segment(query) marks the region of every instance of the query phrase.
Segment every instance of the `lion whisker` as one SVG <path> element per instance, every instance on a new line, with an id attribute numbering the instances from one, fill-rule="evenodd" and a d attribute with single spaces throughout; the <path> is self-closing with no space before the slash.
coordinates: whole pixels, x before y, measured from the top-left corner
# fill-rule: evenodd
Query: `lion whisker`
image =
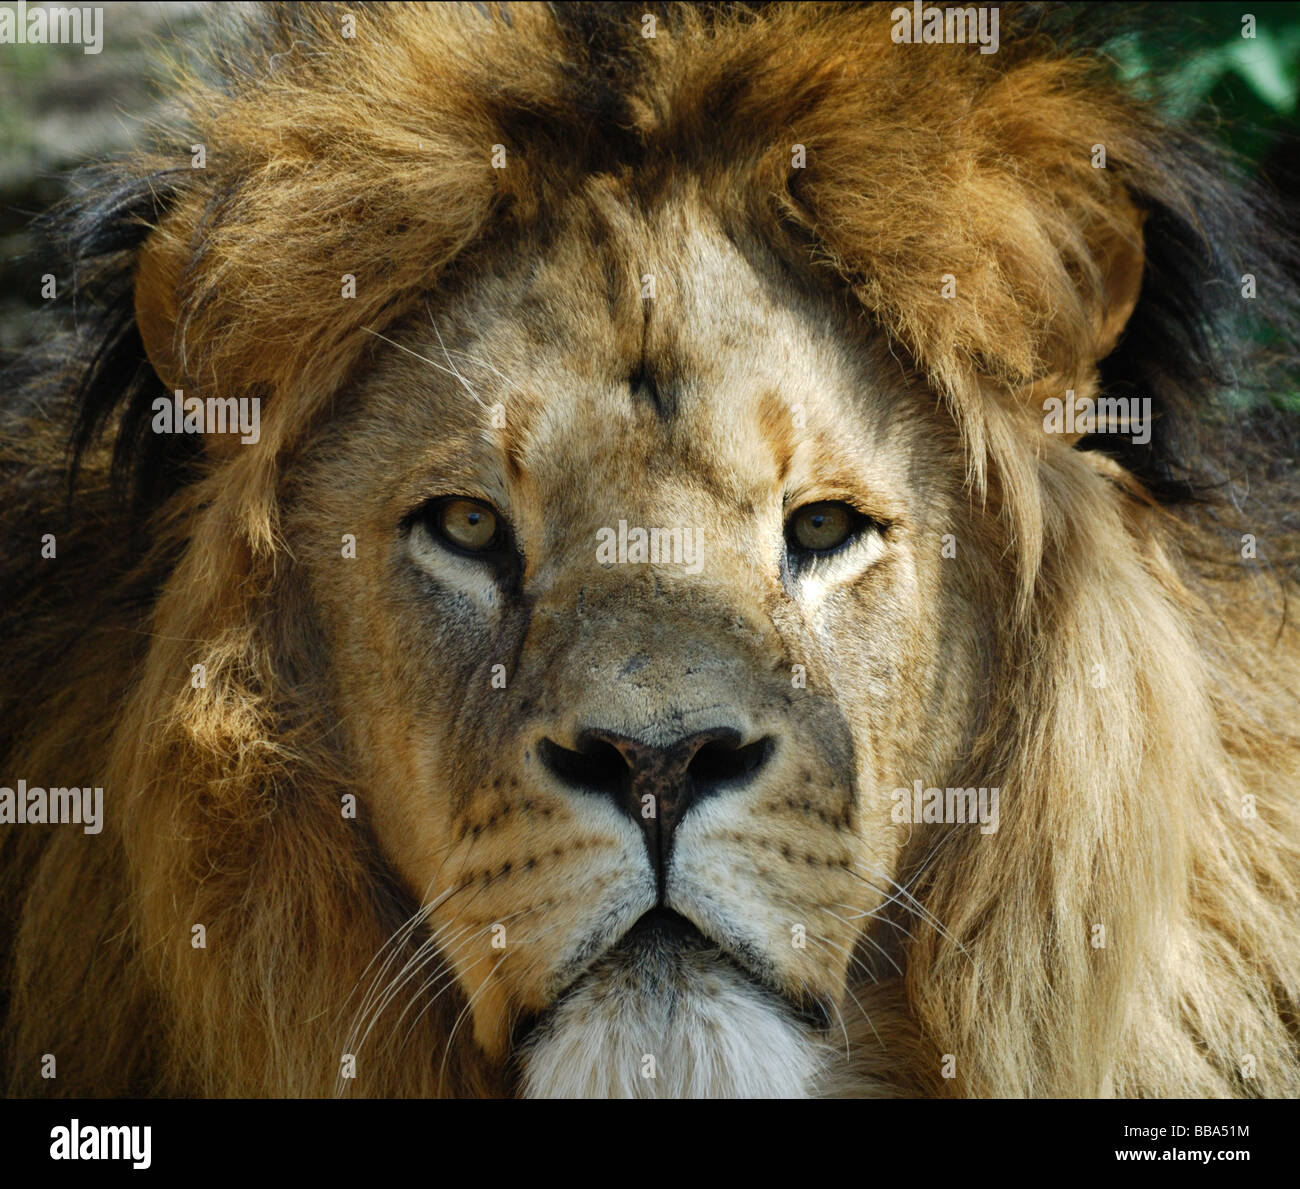
<path id="1" fill-rule="evenodd" d="M 836 951 L 846 956 L 850 966 L 859 968 L 874 981 L 875 975 L 852 950 L 821 936 L 814 934 L 809 939 L 820 949 L 832 957 Z M 844 993 L 852 999 L 883 1050 L 885 1045 L 865 1008 L 852 988 L 852 980 L 845 980 Z M 847 1038 L 847 1031 L 839 1005 L 832 999 L 832 1005 L 839 1016 Z M 846 1048 L 846 1059 L 851 1055 Z"/>
<path id="2" fill-rule="evenodd" d="M 853 906 L 839 902 L 830 902 L 836 906 L 847 910 L 846 921 L 863 920 L 871 920 L 895 929 L 911 940 L 915 941 L 916 937 L 899 922 L 886 915 L 881 915 L 877 909 L 857 910 Z"/>
<path id="3" fill-rule="evenodd" d="M 402 988 L 423 969 L 433 954 L 440 953 L 450 931 L 458 926 L 458 916 L 431 933 L 385 983 L 384 974 L 398 957 L 399 947 L 395 947 L 373 978 L 366 994 L 354 1015 L 343 1050 L 355 1056 L 368 1038 L 378 1020 Z M 413 928 L 408 930 L 398 946 L 406 944 L 413 930 L 435 908 L 447 902 L 451 896 L 473 885 L 463 884 L 450 889 L 434 902 L 418 912 L 406 923 Z M 463 912 L 482 890 L 481 885 L 457 912 Z M 458 939 L 463 935 L 458 931 L 453 939 Z"/>
<path id="4" fill-rule="evenodd" d="M 362 973 L 344 1005 L 350 1001 L 361 981 L 383 952 L 392 946 L 392 952 L 376 974 L 367 993 L 358 1009 L 358 1015 L 364 1014 L 376 987 L 396 957 L 397 952 L 409 939 L 419 925 L 437 907 L 453 894 L 464 889 L 467 885 L 452 886 L 432 903 L 426 904 L 408 919 L 380 948 Z M 450 859 L 455 848 L 462 843 L 466 844 L 466 858 L 473 841 L 463 837 L 454 839 L 436 853 L 446 852 L 426 885 L 422 899 L 427 899 L 430 890 L 437 882 L 446 863 Z"/>
<path id="5" fill-rule="evenodd" d="M 344 1007 L 359 990 L 362 981 L 382 955 L 392 947 L 402 944 L 418 926 L 453 889 L 449 889 L 436 900 L 424 903 L 402 923 L 376 951 L 370 961 L 357 977 L 352 990 L 344 1002 Z"/>
<path id="6" fill-rule="evenodd" d="M 403 1039 L 403 1045 L 420 1020 L 434 1005 L 449 986 L 440 987 L 422 1006 Z M 518 944 L 525 945 L 534 943 L 563 926 L 566 922 L 558 922 L 524 939 Z M 521 984 L 539 964 L 541 959 L 536 957 L 520 975 L 518 980 Z M 424 996 L 433 984 L 438 981 L 438 976 L 431 979 L 417 992 L 417 996 Z M 537 911 L 536 907 L 520 911 L 521 913 Z M 412 1007 L 415 1001 L 413 997 Z"/>
<path id="7" fill-rule="evenodd" d="M 489 407 L 480 399 L 456 366 L 447 350 L 436 320 L 430 320 L 443 353 L 452 372 L 460 382 L 470 396 L 486 411 Z"/>
<path id="8" fill-rule="evenodd" d="M 534 906 L 484 923 L 482 927 L 455 942 L 453 948 L 441 947 L 442 964 L 414 991 L 393 1026 L 398 1027 L 413 1008 L 424 999 L 430 989 L 447 973 L 454 973 L 453 959 L 463 953 L 470 944 L 499 925 L 536 911 Z M 418 1014 L 403 1038 L 403 1044 L 427 1009 L 437 999 L 436 994 Z"/>
<path id="9" fill-rule="evenodd" d="M 462 350 L 454 348 L 450 349 L 443 345 L 444 356 L 457 355 L 470 362 L 486 368 L 506 384 L 523 395 L 524 390 L 489 361 L 472 355 Z M 425 311 L 431 326 L 437 331 L 436 321 L 432 310 L 426 300 L 425 305 Z"/>
<path id="10" fill-rule="evenodd" d="M 878 887 L 863 876 L 853 873 L 874 890 L 889 898 L 878 908 L 883 908 L 894 903 L 898 903 L 907 910 L 940 933 L 945 939 L 960 947 L 959 942 L 933 914 L 905 887 L 875 867 L 855 861 L 855 865 L 883 880 L 897 890 L 892 896 L 884 889 Z"/>
<path id="11" fill-rule="evenodd" d="M 358 1013 L 358 1018 L 345 1044 L 345 1050 L 355 1057 L 360 1053 L 387 1007 L 413 973 L 417 973 L 430 961 L 442 953 L 437 942 L 432 936 L 424 942 L 413 956 L 385 987 L 374 1006 L 365 1014 Z M 464 936 L 470 927 L 466 926 L 454 932 L 449 940 L 454 942 Z"/>
<path id="12" fill-rule="evenodd" d="M 459 914 L 464 912 L 482 890 L 480 886 L 473 896 L 461 906 L 456 917 L 440 926 L 421 942 L 414 954 L 409 956 L 404 964 L 387 986 L 384 993 L 388 995 L 388 988 L 397 983 L 399 987 L 406 980 L 402 977 L 407 974 L 415 963 L 421 961 L 429 947 L 436 947 L 444 941 L 446 935 L 452 928 L 459 927 Z M 473 885 L 464 883 L 453 891 L 462 891 Z M 385 968 L 391 963 L 385 963 Z"/>
<path id="13" fill-rule="evenodd" d="M 387 336 L 368 327 L 360 327 L 362 331 L 366 332 L 405 353 L 438 370 L 454 376 L 459 379 L 474 400 L 486 411 L 489 407 L 473 391 L 454 367 L 446 367 L 427 357 L 399 343 Z"/>

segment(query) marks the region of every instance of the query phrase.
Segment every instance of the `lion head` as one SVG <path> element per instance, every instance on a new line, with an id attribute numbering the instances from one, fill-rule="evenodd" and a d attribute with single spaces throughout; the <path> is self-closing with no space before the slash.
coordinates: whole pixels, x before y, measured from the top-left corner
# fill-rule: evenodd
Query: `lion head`
<path id="1" fill-rule="evenodd" d="M 82 206 L 81 295 L 104 306 L 102 336 L 31 382 L 71 397 L 49 407 L 76 424 L 81 499 L 108 510 L 133 476 L 136 497 L 105 563 L 84 513 L 59 522 L 60 566 L 103 579 L 53 604 L 31 594 L 11 692 L 10 775 L 54 784 L 77 755 L 106 793 L 103 833 L 13 826 L 8 875 L 22 896 L 7 1032 L 12 1085 L 33 1087 L 39 1053 L 61 1053 L 61 1090 L 102 1093 L 659 1095 L 1296 1093 L 1297 741 L 1277 657 L 1295 674 L 1296 634 L 1239 550 L 1239 527 L 1182 502 L 1229 436 L 1203 432 L 1224 358 L 1209 334 L 1225 263 L 1204 225 L 1212 208 L 1247 235 L 1264 225 L 1199 142 L 1167 130 L 1029 14 L 1003 6 L 1000 47 L 899 44 L 888 8 L 762 10 L 582 8 L 293 8 L 263 16 L 219 66 L 186 82 L 187 131 L 101 180 Z M 1262 525 L 1280 503 L 1261 479 L 1250 514 Z M 38 663 L 60 641 L 58 680 Z"/>
<path id="2" fill-rule="evenodd" d="M 971 557 L 946 574 L 940 536 L 961 530 L 961 440 L 927 391 L 817 288 L 791 277 L 771 253 L 738 247 L 698 192 L 668 196 L 648 218 L 621 219 L 616 193 L 603 181 L 572 201 L 555 250 L 540 242 L 485 255 L 441 305 L 386 336 L 375 362 L 297 465 L 299 495 L 282 528 L 334 650 L 348 658 L 349 753 L 369 758 L 360 780 L 381 847 L 422 901 L 484 1050 L 505 1057 L 517 1023 L 552 1013 L 531 1046 L 531 1089 L 631 1090 L 655 1053 L 666 1087 L 798 1090 L 815 1066 L 801 1039 L 800 1016 L 832 1012 L 844 996 L 863 922 L 887 899 L 910 829 L 891 820 L 889 792 L 919 775 L 928 786 L 962 765 L 978 727 L 979 673 L 995 647 L 972 595 Z M 343 533 L 357 539 L 356 561 L 341 557 Z"/>

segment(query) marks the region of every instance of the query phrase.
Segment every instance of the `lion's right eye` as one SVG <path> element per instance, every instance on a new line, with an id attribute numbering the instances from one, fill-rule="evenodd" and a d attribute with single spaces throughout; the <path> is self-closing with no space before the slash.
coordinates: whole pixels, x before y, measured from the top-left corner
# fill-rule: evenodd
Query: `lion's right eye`
<path id="1" fill-rule="evenodd" d="M 432 508 L 427 518 L 427 523 L 436 538 L 456 549 L 472 553 L 487 553 L 497 548 L 501 542 L 501 527 L 499 515 L 491 506 L 480 501 L 463 498 L 452 498 L 441 501 Z"/>
<path id="2" fill-rule="evenodd" d="M 868 523 L 867 518 L 848 505 L 837 501 L 823 501 L 803 506 L 792 515 L 787 526 L 787 539 L 792 549 L 802 553 L 815 555 L 833 552 L 842 547 Z"/>

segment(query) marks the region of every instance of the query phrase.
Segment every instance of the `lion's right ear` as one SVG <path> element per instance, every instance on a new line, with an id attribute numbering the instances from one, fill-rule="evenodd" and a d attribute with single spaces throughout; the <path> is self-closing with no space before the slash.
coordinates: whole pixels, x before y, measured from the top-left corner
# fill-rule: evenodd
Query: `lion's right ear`
<path id="1" fill-rule="evenodd" d="M 146 353 L 156 373 L 168 388 L 184 388 L 185 380 L 177 353 L 176 330 L 178 325 L 179 289 L 183 267 L 183 255 L 173 240 L 160 230 L 155 230 L 146 242 L 139 256 L 134 275 L 134 301 L 136 321 Z"/>
<path id="2" fill-rule="evenodd" d="M 1143 229 L 1146 216 L 1126 197 L 1115 221 L 1090 238 L 1090 246 L 1100 271 L 1103 291 L 1094 330 L 1093 358 L 1098 361 L 1110 355 L 1124 331 L 1138 301 L 1145 267 L 1145 253 Z"/>

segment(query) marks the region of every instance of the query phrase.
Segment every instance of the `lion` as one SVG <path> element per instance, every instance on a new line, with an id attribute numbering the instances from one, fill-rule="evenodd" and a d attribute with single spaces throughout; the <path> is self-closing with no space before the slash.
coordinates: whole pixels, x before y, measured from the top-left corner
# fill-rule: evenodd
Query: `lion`
<path id="1" fill-rule="evenodd" d="M 1215 148 L 1121 84 L 1080 17 L 1001 5 L 998 44 L 902 37 L 886 6 L 271 6 L 247 17 L 177 79 L 177 106 L 146 149 L 92 172 L 46 227 L 66 252 L 78 319 L 12 370 L 6 386 L 3 639 L 4 1065 L 10 1095 L 687 1097 L 1284 1096 L 1300 1094 L 1300 739 L 1298 735 L 1294 415 L 1249 395 L 1293 380 L 1295 252 L 1275 211 Z"/>

